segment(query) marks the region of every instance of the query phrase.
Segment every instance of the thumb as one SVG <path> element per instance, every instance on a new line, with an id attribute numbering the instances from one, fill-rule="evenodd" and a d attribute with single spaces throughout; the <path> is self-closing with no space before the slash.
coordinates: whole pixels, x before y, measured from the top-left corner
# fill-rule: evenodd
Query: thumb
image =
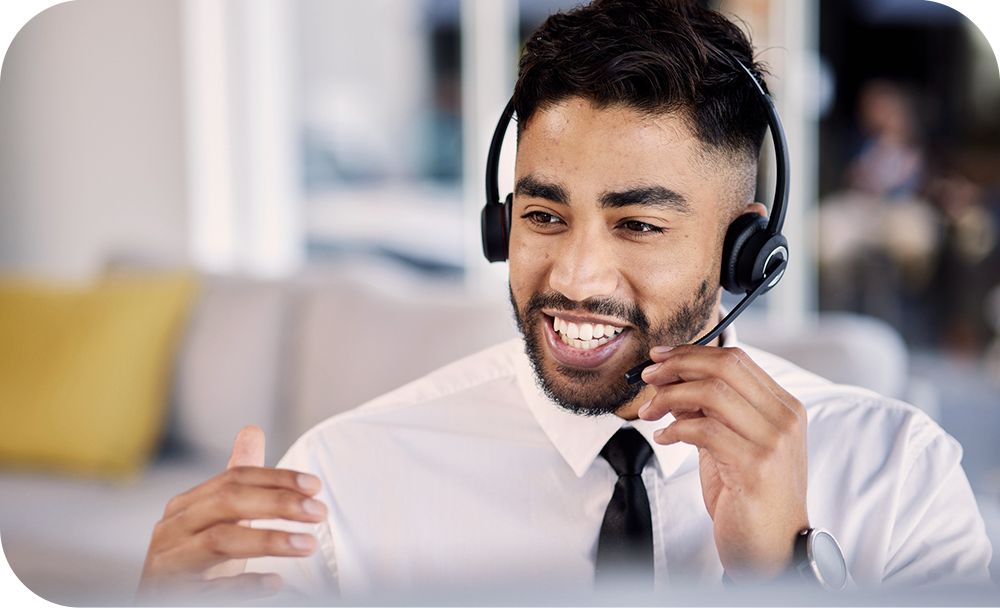
<path id="1" fill-rule="evenodd" d="M 240 430 L 235 439 L 231 455 L 226 467 L 227 469 L 238 466 L 251 466 L 260 467 L 264 466 L 265 456 L 265 435 L 261 428 L 255 425 L 247 425 Z"/>

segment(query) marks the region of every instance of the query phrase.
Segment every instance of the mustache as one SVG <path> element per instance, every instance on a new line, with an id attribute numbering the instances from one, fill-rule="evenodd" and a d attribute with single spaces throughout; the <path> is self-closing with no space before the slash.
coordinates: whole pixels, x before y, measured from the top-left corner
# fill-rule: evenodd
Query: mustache
<path id="1" fill-rule="evenodd" d="M 525 310 L 525 317 L 529 318 L 541 314 L 542 308 L 547 308 L 567 312 L 587 312 L 593 314 L 613 317 L 625 320 L 642 332 L 648 332 L 650 325 L 649 320 L 639 307 L 633 304 L 623 302 L 610 298 L 592 298 L 582 301 L 574 301 L 559 293 L 553 291 L 533 294 L 528 301 Z"/>

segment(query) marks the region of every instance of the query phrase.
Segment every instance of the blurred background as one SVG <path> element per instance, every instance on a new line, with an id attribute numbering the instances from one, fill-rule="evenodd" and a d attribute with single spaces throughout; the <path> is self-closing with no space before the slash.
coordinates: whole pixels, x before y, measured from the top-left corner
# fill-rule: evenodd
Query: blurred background
<path id="1" fill-rule="evenodd" d="M 0 529 L 5 554 L 21 580 L 45 598 L 61 603 L 130 603 L 150 532 L 168 498 L 221 471 L 237 429 L 252 422 L 266 429 L 269 465 L 308 427 L 474 350 L 515 335 L 507 303 L 505 265 L 487 265 L 480 252 L 479 223 L 488 137 L 512 89 L 520 47 L 547 15 L 577 2 L 550 0 L 142 0 L 79 0 L 49 8 L 23 27 L 7 52 L 0 77 L 0 385 Z M 864 386 L 918 405 L 964 445 L 966 469 L 995 545 L 1000 546 L 1000 327 L 1000 77 L 993 52 L 977 27 L 950 8 L 925 0 L 725 0 L 705 3 L 732 16 L 752 34 L 787 131 L 792 163 L 791 202 L 786 227 L 794 258 L 781 285 L 736 324 L 740 337 L 835 380 Z M 759 200 L 771 201 L 770 144 L 762 156 Z M 514 144 L 508 140 L 500 180 L 511 183 Z"/>

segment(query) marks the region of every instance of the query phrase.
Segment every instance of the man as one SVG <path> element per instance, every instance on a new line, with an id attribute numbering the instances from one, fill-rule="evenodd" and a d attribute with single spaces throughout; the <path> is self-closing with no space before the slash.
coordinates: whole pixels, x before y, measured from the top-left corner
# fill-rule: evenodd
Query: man
<path id="1" fill-rule="evenodd" d="M 834 385 L 769 354 L 740 346 L 732 330 L 708 346 L 686 346 L 718 322 L 720 262 L 724 233 L 736 216 L 767 211 L 753 200 L 756 159 L 767 125 L 748 80 L 726 57 L 754 67 L 750 42 L 738 28 L 718 15 L 684 2 L 601 0 L 547 20 L 526 45 L 514 94 L 519 134 L 509 251 L 510 295 L 523 340 L 497 345 L 315 427 L 298 440 L 275 470 L 263 468 L 263 436 L 252 426 L 239 434 L 228 472 L 172 500 L 154 532 L 141 583 L 144 594 L 179 586 L 191 589 L 260 591 L 279 586 L 306 595 L 337 593 L 352 599 L 369 594 L 480 588 L 591 589 L 611 572 L 630 585 L 656 592 L 678 584 L 747 586 L 786 578 L 802 560 L 796 549 L 801 532 L 823 527 L 839 540 L 853 586 L 987 582 L 991 548 L 960 462 L 960 446 L 919 410 L 860 389 Z M 656 363 L 643 372 L 645 384 L 627 385 L 622 374 L 648 356 Z"/>

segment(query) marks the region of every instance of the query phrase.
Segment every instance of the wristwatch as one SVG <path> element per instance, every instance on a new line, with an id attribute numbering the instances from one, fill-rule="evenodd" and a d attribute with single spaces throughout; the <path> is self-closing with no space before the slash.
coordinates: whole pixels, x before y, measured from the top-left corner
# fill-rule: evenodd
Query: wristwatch
<path id="1" fill-rule="evenodd" d="M 827 531 L 820 528 L 809 528 L 799 533 L 795 540 L 793 556 L 793 567 L 802 580 L 820 585 L 823 589 L 831 591 L 839 591 L 845 588 L 847 580 L 847 565 L 841 549 L 835 538 Z"/>

